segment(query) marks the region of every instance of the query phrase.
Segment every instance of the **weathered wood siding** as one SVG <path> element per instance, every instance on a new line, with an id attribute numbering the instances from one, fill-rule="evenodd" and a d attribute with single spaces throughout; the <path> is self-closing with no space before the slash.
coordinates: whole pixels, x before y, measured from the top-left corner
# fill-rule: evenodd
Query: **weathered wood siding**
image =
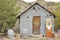
<path id="1" fill-rule="evenodd" d="M 46 10 L 42 8 L 38 5 L 37 4 L 35 5 L 26 12 L 20 16 L 20 33 L 22 33 L 22 30 L 25 28 L 29 29 L 28 30 L 29 35 L 32 35 L 32 29 L 33 23 L 32 25 L 33 17 L 34 16 L 41 16 L 41 22 L 40 29 L 40 33 L 43 35 L 45 35 L 45 32 L 46 28 L 45 30 L 46 26 L 46 18 L 51 18 L 52 20 L 52 28 L 54 31 L 54 19 L 52 15 L 50 16 L 46 16 L 49 15 L 50 15 L 50 13 L 46 11 Z M 34 11 L 33 8 L 34 7 L 38 8 L 37 9 L 37 11 Z M 28 17 L 30 18 L 27 18 Z"/>

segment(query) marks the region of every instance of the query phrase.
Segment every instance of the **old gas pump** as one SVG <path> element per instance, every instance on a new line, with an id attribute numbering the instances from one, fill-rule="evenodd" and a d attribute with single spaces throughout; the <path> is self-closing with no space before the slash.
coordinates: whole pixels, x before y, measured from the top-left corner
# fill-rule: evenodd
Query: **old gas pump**
<path id="1" fill-rule="evenodd" d="M 50 19 L 46 19 L 46 37 L 51 37 L 52 35 L 52 20 Z"/>

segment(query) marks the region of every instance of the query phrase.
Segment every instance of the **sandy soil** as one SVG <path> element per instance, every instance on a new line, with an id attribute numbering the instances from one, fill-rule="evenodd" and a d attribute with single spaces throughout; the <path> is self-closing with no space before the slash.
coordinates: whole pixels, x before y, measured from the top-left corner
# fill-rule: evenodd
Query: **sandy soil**
<path id="1" fill-rule="evenodd" d="M 55 38 L 49 38 L 43 37 L 39 35 L 40 36 L 32 36 L 25 38 L 21 38 L 19 34 L 18 33 L 15 37 L 11 38 L 10 38 L 7 36 L 0 36 L 0 40 L 60 40 L 60 36 L 56 36 Z"/>
<path id="2" fill-rule="evenodd" d="M 5 37 L 0 37 L 0 40 L 60 40 L 60 38 L 54 37 L 56 38 L 52 38 L 40 37 L 32 37 L 24 38 L 20 38 L 20 36 L 18 37 L 11 38 Z"/>

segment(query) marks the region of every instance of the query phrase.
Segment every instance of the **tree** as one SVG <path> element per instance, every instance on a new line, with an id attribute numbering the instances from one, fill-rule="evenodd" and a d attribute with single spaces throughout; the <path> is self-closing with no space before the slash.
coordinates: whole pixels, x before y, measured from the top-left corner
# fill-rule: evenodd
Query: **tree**
<path id="1" fill-rule="evenodd" d="M 17 5 L 17 2 L 20 0 L 0 0 L 0 26 L 2 26 L 2 28 L 0 32 L 3 32 L 9 28 L 9 29 L 14 27 L 14 26 L 16 19 L 16 15 L 18 14 L 18 10 L 21 8 Z"/>

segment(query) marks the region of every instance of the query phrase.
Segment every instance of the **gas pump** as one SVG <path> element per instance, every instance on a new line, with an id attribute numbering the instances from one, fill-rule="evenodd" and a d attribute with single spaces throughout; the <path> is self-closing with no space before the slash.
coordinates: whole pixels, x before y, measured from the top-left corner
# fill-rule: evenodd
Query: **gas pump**
<path id="1" fill-rule="evenodd" d="M 52 20 L 50 19 L 46 19 L 46 37 L 51 37 L 52 31 Z"/>

